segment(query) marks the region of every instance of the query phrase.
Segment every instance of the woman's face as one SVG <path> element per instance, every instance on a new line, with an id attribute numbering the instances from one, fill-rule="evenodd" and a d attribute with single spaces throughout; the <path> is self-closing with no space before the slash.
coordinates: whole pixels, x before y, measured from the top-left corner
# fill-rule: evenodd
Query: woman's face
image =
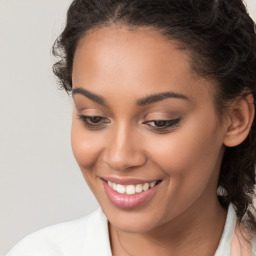
<path id="1" fill-rule="evenodd" d="M 152 30 L 133 30 L 123 27 L 106 27 L 91 32 L 81 39 L 76 51 L 73 66 L 73 87 L 74 107 L 72 133 L 72 146 L 75 157 L 87 182 L 112 225 L 120 230 L 131 232 L 143 232 L 152 230 L 189 213 L 199 213 L 208 205 L 216 205 L 217 199 L 216 190 L 219 171 L 224 149 L 223 140 L 225 133 L 225 124 L 221 126 L 215 109 L 213 83 L 199 77 L 191 70 L 188 56 L 186 50 L 181 48 L 177 42 L 168 40 L 157 32 Z"/>

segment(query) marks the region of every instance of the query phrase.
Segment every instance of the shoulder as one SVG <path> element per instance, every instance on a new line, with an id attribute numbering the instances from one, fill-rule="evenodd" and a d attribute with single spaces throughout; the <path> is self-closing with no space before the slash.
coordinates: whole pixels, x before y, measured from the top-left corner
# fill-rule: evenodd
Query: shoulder
<path id="1" fill-rule="evenodd" d="M 108 246 L 108 231 L 106 218 L 101 209 L 98 210 L 85 217 L 71 221 L 54 225 L 40 230 L 27 236 L 16 245 L 6 256 L 51 256 L 84 255 L 84 253 L 97 248 L 99 243 Z M 97 239 L 95 239 L 95 232 L 97 229 Z"/>

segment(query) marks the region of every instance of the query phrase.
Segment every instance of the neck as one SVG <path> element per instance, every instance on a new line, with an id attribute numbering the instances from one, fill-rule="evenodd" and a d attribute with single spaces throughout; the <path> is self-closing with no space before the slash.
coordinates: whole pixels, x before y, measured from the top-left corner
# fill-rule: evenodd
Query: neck
<path id="1" fill-rule="evenodd" d="M 196 203 L 177 218 L 146 233 L 129 233 L 118 230 L 110 224 L 110 236 L 113 254 L 113 255 L 124 256 L 131 255 L 135 256 L 140 255 L 145 255 L 149 256 L 154 255 L 173 255 L 178 256 L 209 255 L 214 255 L 223 231 L 225 223 L 227 211 L 223 209 L 216 198 L 211 205 Z"/>

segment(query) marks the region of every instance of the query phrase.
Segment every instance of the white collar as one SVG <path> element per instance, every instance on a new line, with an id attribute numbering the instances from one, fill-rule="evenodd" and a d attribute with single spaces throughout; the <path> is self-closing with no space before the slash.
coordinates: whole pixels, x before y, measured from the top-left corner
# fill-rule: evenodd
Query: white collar
<path id="1" fill-rule="evenodd" d="M 214 256 L 230 256 L 231 254 L 231 244 L 235 229 L 236 223 L 236 214 L 232 205 L 233 204 L 230 204 L 228 210 L 228 212 L 224 228 L 224 232 L 223 233 L 216 252 Z"/>
<path id="2" fill-rule="evenodd" d="M 89 238 L 84 245 L 84 249 L 85 255 L 100 256 L 112 256 L 108 228 L 108 221 L 106 217 L 101 208 L 99 208 L 94 214 L 88 215 L 89 219 L 87 221 L 87 231 L 90 233 L 86 236 Z M 91 219 L 89 218 L 92 217 Z"/>

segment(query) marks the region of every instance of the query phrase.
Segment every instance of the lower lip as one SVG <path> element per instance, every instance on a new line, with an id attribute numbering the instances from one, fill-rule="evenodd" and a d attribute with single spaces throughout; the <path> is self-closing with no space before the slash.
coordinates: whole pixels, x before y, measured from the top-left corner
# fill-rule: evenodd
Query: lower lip
<path id="1" fill-rule="evenodd" d="M 152 188 L 146 191 L 132 195 L 127 195 L 118 193 L 115 191 L 110 187 L 108 185 L 105 180 L 104 182 L 103 180 L 103 185 L 106 193 L 111 202 L 116 206 L 120 208 L 129 209 L 137 207 L 145 203 L 154 195 L 156 191 L 159 186 L 159 184 L 156 185 Z"/>

